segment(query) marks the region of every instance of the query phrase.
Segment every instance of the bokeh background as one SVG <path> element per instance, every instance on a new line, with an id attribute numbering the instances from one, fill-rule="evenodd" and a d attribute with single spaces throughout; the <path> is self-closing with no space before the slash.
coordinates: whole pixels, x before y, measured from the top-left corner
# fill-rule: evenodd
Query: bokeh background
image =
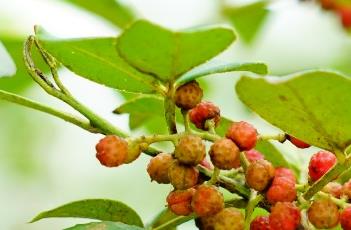
<path id="1" fill-rule="evenodd" d="M 123 201 L 138 211 L 144 221 L 148 221 L 165 206 L 165 196 L 172 189 L 168 186 L 151 183 L 146 172 L 148 157 L 141 157 L 134 164 L 112 169 L 102 167 L 95 158 L 95 144 L 102 136 L 90 134 L 72 125 L 45 114 L 0 101 L 0 230 L 32 230 L 62 229 L 88 220 L 58 219 L 48 219 L 32 224 L 26 223 L 38 213 L 71 201 L 88 198 L 109 198 Z M 220 61 L 262 61 L 269 65 L 271 75 L 284 75 L 311 68 L 331 68 L 351 75 L 351 38 L 348 32 L 343 29 L 337 16 L 324 11 L 312 2 L 300 2 L 296 0 L 276 0 L 269 4 L 267 17 L 249 42 L 239 35 L 238 41 L 216 59 Z M 20 49 L 25 37 L 33 33 L 33 25 L 40 25 L 56 36 L 66 37 L 116 36 L 121 30 L 109 22 L 95 15 L 59 0 L 0 0 L 0 63 L 0 75 L 10 75 L 15 68 L 6 50 L 18 50 L 11 56 L 15 61 L 20 59 Z M 182 29 L 201 25 L 223 23 L 231 25 L 231 20 L 223 16 L 223 3 L 227 4 L 248 3 L 248 0 L 240 1 L 197 0 L 130 0 L 122 2 L 129 6 L 142 17 L 172 29 Z M 114 115 L 110 112 L 124 101 L 117 91 L 95 84 L 77 76 L 63 68 L 60 73 L 64 82 L 78 99 L 121 128 L 128 131 L 128 115 Z M 220 106 L 223 114 L 235 120 L 244 119 L 256 124 L 260 132 L 274 132 L 274 129 L 244 107 L 234 94 L 234 86 L 239 74 L 226 74 L 219 77 L 209 77 L 200 82 L 206 89 L 205 98 L 213 101 Z M 59 108 L 70 110 L 60 102 L 44 94 L 42 90 L 31 82 L 29 76 L 19 81 L 0 80 L 1 87 Z M 310 155 L 316 149 L 297 150 L 288 144 L 276 144 L 286 155 L 288 159 L 304 168 Z M 179 229 L 194 229 L 193 224 L 183 224 Z M 18 66 L 17 75 L 26 73 Z M 140 129 L 135 132 L 140 133 L 145 130 Z"/>

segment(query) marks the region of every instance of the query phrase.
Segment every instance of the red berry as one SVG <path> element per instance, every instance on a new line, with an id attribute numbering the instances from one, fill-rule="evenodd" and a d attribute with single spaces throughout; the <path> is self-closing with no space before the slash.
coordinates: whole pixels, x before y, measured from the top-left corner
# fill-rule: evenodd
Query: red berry
<path id="1" fill-rule="evenodd" d="M 224 207 L 224 199 L 222 194 L 215 186 L 207 185 L 203 184 L 203 185 L 198 186 L 192 200 L 192 207 L 197 216 L 201 217 L 210 216 L 214 215 L 221 211 Z"/>
<path id="2" fill-rule="evenodd" d="M 250 124 L 246 122 L 242 121 L 237 123 L 233 123 L 229 128 L 226 134 L 226 137 L 230 139 L 236 143 L 242 151 L 243 150 L 249 150 L 255 147 L 257 140 L 257 130 Z"/>
<path id="3" fill-rule="evenodd" d="M 252 188 L 256 190 L 257 191 L 264 191 L 274 177 L 274 169 L 273 165 L 269 162 L 265 160 L 259 160 L 250 164 L 247 169 L 245 173 L 246 182 L 250 188 Z"/>
<path id="4" fill-rule="evenodd" d="M 338 9 L 338 12 L 341 18 L 342 23 L 344 27 L 344 28 L 348 29 L 351 28 L 351 6 L 343 6 Z"/>
<path id="5" fill-rule="evenodd" d="M 327 229 L 332 228 L 338 225 L 339 221 L 339 211 L 337 205 L 330 199 L 318 199 L 320 200 L 315 200 L 310 207 L 307 212 L 309 221 L 317 228 L 320 229 Z"/>
<path id="6" fill-rule="evenodd" d="M 301 140 L 287 134 L 286 136 L 288 141 L 289 140 L 293 145 L 294 145 L 299 148 L 303 149 L 311 147 L 310 146 L 310 145 L 306 143 Z"/>
<path id="7" fill-rule="evenodd" d="M 215 123 L 216 127 L 217 126 L 220 120 L 220 109 L 212 103 L 210 102 L 204 101 L 200 103 L 194 108 L 189 112 L 189 118 L 192 123 L 199 129 L 208 130 L 208 129 L 205 125 L 206 121 L 209 120 L 213 119 Z"/>
<path id="8" fill-rule="evenodd" d="M 182 164 L 177 160 L 174 160 L 169 168 L 168 172 L 168 176 L 171 184 L 172 184 L 174 188 L 178 190 L 182 190 L 190 188 L 196 185 L 198 181 L 199 173 L 197 169 L 195 167 Z"/>
<path id="9" fill-rule="evenodd" d="M 267 199 L 270 204 L 274 204 L 278 202 L 291 202 L 295 200 L 297 195 L 297 190 L 296 192 L 295 184 L 290 178 L 284 177 L 275 177 L 273 180 L 272 184 L 268 190 L 266 194 Z"/>
<path id="10" fill-rule="evenodd" d="M 208 169 L 212 170 L 213 168 L 213 167 L 209 161 L 206 160 L 208 159 L 203 159 L 200 163 L 200 165 Z"/>
<path id="11" fill-rule="evenodd" d="M 296 183 L 296 179 L 294 173 L 291 169 L 280 167 L 279 167 L 275 169 L 275 178 L 282 177 L 290 179 L 294 184 Z"/>
<path id="12" fill-rule="evenodd" d="M 258 160 L 263 160 L 264 158 L 263 154 L 260 152 L 254 149 L 250 149 L 252 150 L 245 151 L 245 155 L 247 159 L 251 162 Z"/>
<path id="13" fill-rule="evenodd" d="M 342 193 L 343 187 L 342 185 L 336 182 L 331 182 L 327 184 L 322 190 L 324 192 L 330 194 L 335 197 L 338 198 L 340 198 Z"/>
<path id="14" fill-rule="evenodd" d="M 313 155 L 309 163 L 309 175 L 312 181 L 316 181 L 326 173 L 329 169 L 333 167 L 337 160 L 333 153 L 326 151 L 322 150 Z"/>
<path id="15" fill-rule="evenodd" d="M 194 193 L 195 195 L 195 191 L 194 187 L 186 190 L 176 190 L 171 192 L 167 197 L 167 201 L 169 209 L 175 214 L 178 215 L 187 216 L 191 214 L 192 212 L 191 203 Z"/>
<path id="16" fill-rule="evenodd" d="M 244 217 L 242 213 L 238 210 L 234 208 L 226 208 L 213 216 L 199 218 L 201 223 L 200 229 L 205 230 L 229 230 L 227 229 L 234 230 L 243 230 L 244 228 Z"/>
<path id="17" fill-rule="evenodd" d="M 168 171 L 173 159 L 171 155 L 166 153 L 161 153 L 156 156 L 152 158 L 151 159 L 147 167 L 147 171 L 152 181 L 154 180 L 159 183 L 162 184 L 166 184 L 170 183 L 168 175 Z"/>
<path id="18" fill-rule="evenodd" d="M 351 230 L 351 207 L 348 207 L 342 211 L 340 217 L 340 223 L 343 230 Z"/>
<path id="19" fill-rule="evenodd" d="M 194 166 L 198 164 L 205 158 L 206 152 L 205 145 L 200 137 L 199 137 L 195 135 L 188 134 L 190 135 L 184 135 L 180 138 L 179 142 L 175 148 L 174 155 L 175 153 L 175 158 L 177 158 L 181 163 L 190 165 L 194 165 Z"/>
<path id="20" fill-rule="evenodd" d="M 269 217 L 263 216 L 259 216 L 257 217 L 251 222 L 250 226 L 250 230 L 270 230 L 269 219 Z"/>
<path id="21" fill-rule="evenodd" d="M 332 10 L 336 8 L 337 6 L 336 0 L 320 0 L 320 3 L 323 9 L 328 10 Z"/>
<path id="22" fill-rule="evenodd" d="M 175 103 L 179 108 L 187 110 L 194 108 L 199 102 L 200 104 L 203 94 L 203 92 L 199 85 L 197 81 L 191 81 L 177 88 L 174 99 L 175 99 Z"/>
<path id="23" fill-rule="evenodd" d="M 342 187 L 342 195 L 344 196 L 348 198 L 346 199 L 351 199 L 351 180 L 349 180 L 349 181 L 345 183 Z"/>
<path id="24" fill-rule="evenodd" d="M 294 204 L 287 202 L 278 202 L 272 207 L 270 216 L 269 217 L 270 230 L 293 230 L 297 229 L 297 228 L 300 223 L 301 219 L 301 215 L 299 210 Z"/>
<path id="25" fill-rule="evenodd" d="M 213 164 L 220 169 L 228 170 L 234 168 L 236 168 L 240 166 L 240 151 L 236 144 L 234 143 L 229 139 L 224 138 L 216 141 L 214 143 L 211 147 L 209 153 Z"/>
<path id="26" fill-rule="evenodd" d="M 99 142 L 96 146 L 96 152 L 97 150 L 96 156 L 102 165 L 109 167 L 116 167 L 124 163 L 125 159 L 127 158 L 128 152 L 128 142 L 123 139 L 117 136 L 112 135 L 108 135 L 99 141 Z"/>

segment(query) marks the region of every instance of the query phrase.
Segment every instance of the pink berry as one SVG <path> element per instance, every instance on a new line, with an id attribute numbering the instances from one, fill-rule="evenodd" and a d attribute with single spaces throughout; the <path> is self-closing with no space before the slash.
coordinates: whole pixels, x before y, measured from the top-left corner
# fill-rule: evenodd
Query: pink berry
<path id="1" fill-rule="evenodd" d="M 322 150 L 313 155 L 309 163 L 309 175 L 312 181 L 316 181 L 326 173 L 329 169 L 333 167 L 337 160 L 334 154 L 330 152 Z"/>

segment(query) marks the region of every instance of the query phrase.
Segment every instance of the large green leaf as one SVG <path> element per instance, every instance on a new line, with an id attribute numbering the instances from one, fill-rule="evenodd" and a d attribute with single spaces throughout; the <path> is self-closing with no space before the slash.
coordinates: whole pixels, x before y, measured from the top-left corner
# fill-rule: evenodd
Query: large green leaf
<path id="1" fill-rule="evenodd" d="M 73 4 L 91 12 L 92 12 L 106 19 L 111 22 L 115 25 L 121 28 L 124 28 L 132 22 L 134 21 L 135 17 L 132 11 L 127 7 L 121 3 L 117 0 L 101 0 L 97 1 L 93 0 L 64 0 L 67 2 Z"/>
<path id="2" fill-rule="evenodd" d="M 267 7 L 268 0 L 258 1 L 259 2 L 250 3 L 246 5 L 230 9 L 225 11 L 227 16 L 234 26 L 239 35 L 245 42 L 249 42 L 253 41 L 260 29 L 264 23 L 267 17 L 269 12 L 266 7 Z"/>
<path id="3" fill-rule="evenodd" d="M 204 76 L 220 73 L 232 72 L 237 71 L 245 71 L 252 72 L 258 74 L 265 75 L 268 73 L 268 69 L 266 65 L 262 63 L 228 63 L 226 64 L 205 65 L 194 69 L 188 72 L 183 75 L 177 80 L 178 84 L 180 84 L 188 82 Z"/>
<path id="4" fill-rule="evenodd" d="M 41 30 L 38 31 L 37 36 L 44 48 L 66 67 L 76 74 L 101 84 L 117 89 L 135 92 L 150 93 L 154 92 L 157 84 L 156 80 L 151 76 L 141 73 L 132 67 L 121 58 L 115 50 L 115 44 L 116 40 L 113 38 L 95 38 L 73 39 L 64 39 L 54 38 L 46 34 Z"/>
<path id="5" fill-rule="evenodd" d="M 118 39 L 117 48 L 121 56 L 134 66 L 144 72 L 153 74 L 164 80 L 175 78 L 186 72 L 192 68 L 204 62 L 217 55 L 231 44 L 235 38 L 233 31 L 229 29 L 220 27 L 210 27 L 178 32 L 174 32 L 161 27 L 144 20 L 140 20 L 135 23 L 122 34 Z"/>
<path id="6" fill-rule="evenodd" d="M 80 224 L 73 227 L 67 228 L 64 230 L 140 230 L 144 229 L 136 226 L 123 224 L 123 223 L 110 222 L 104 221 L 106 222 L 96 222 L 85 224 Z"/>
<path id="7" fill-rule="evenodd" d="M 323 71 L 309 71 L 296 74 L 282 82 L 275 82 L 264 79 L 254 79 L 247 77 L 242 77 L 235 87 L 240 99 L 249 107 L 270 123 L 278 127 L 287 133 L 315 146 L 332 151 L 337 150 L 343 151 L 351 142 L 351 80 L 335 72 Z"/>
<path id="8" fill-rule="evenodd" d="M 16 71 L 16 66 L 11 56 L 1 42 L 1 39 L 0 42 L 0 63 L 2 63 L 0 66 L 0 78 L 3 77 L 9 77 L 15 75 Z"/>
<path id="9" fill-rule="evenodd" d="M 117 201 L 102 199 L 89 199 L 87 200 L 83 200 L 70 203 L 48 211 L 43 212 L 34 218 L 31 222 L 35 222 L 42 219 L 46 218 L 57 217 L 73 217 L 95 219 L 103 221 L 108 221 L 121 222 L 126 224 L 139 226 L 143 227 L 142 221 L 138 214 L 131 208 L 123 203 Z"/>

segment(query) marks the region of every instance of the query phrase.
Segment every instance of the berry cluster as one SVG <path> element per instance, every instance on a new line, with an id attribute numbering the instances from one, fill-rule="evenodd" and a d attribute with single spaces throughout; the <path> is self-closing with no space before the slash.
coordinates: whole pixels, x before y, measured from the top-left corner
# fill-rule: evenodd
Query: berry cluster
<path id="1" fill-rule="evenodd" d="M 183 111 L 185 132 L 167 135 L 156 135 L 125 139 L 115 136 L 106 136 L 96 146 L 97 152 L 96 156 L 102 164 L 108 167 L 114 167 L 133 161 L 154 142 L 163 141 L 172 141 L 175 149 L 170 153 L 159 153 L 151 158 L 147 166 L 147 171 L 152 181 L 162 184 L 171 184 L 173 189 L 166 198 L 167 206 L 174 214 L 181 216 L 188 216 L 192 214 L 196 217 L 196 225 L 201 229 L 209 230 L 234 229 L 243 230 L 245 225 L 253 230 L 267 229 L 274 230 L 295 230 L 302 226 L 302 218 L 304 214 L 314 227 L 326 229 L 334 227 L 340 223 L 343 229 L 351 230 L 351 208 L 346 207 L 346 202 L 351 196 L 351 181 L 342 185 L 336 182 L 331 182 L 324 187 L 323 192 L 317 193 L 310 201 L 303 198 L 304 189 L 298 190 L 299 185 L 294 173 L 290 168 L 275 166 L 261 153 L 255 149 L 257 143 L 262 137 L 252 125 L 244 121 L 236 122 L 230 124 L 224 136 L 219 136 L 215 129 L 220 123 L 220 109 L 212 103 L 207 101 L 202 101 L 203 92 L 197 82 L 192 81 L 177 88 L 174 95 L 174 103 Z M 221 187 L 221 178 L 247 188 L 252 194 L 242 199 L 249 203 L 259 197 L 257 205 L 269 211 L 269 216 L 259 216 L 249 222 L 251 216 L 246 216 L 238 209 L 230 206 L 230 202 L 226 202 Z M 309 184 L 314 183 L 322 177 L 338 162 L 333 153 L 322 150 L 312 156 L 309 165 Z M 302 149 L 310 147 L 310 145 L 286 133 L 280 141 L 288 140 L 297 147 Z M 207 152 L 206 141 L 212 142 Z M 238 177 L 229 177 L 230 173 L 234 174 Z M 345 208 L 341 213 L 338 207 Z M 206 175 L 203 170 L 211 173 Z M 227 170 L 223 174 L 220 170 Z M 194 127 L 189 126 L 190 121 Z M 251 212 L 247 210 L 246 215 Z"/>
<path id="2" fill-rule="evenodd" d="M 351 27 L 351 4 L 349 1 L 341 0 L 318 0 L 322 8 L 326 10 L 335 12 L 340 18 L 342 24 L 345 29 L 350 29 Z"/>

